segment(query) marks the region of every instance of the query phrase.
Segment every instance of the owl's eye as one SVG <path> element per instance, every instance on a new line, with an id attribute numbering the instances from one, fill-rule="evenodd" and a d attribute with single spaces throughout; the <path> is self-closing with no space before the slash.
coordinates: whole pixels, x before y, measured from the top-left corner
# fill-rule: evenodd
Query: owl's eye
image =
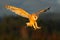
<path id="1" fill-rule="evenodd" d="M 37 16 L 35 16 L 35 20 L 37 20 Z"/>

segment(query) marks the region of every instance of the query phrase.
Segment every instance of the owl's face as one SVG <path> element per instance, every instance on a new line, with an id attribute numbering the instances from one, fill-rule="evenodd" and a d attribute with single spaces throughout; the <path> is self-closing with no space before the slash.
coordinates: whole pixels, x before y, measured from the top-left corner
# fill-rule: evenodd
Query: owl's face
<path id="1" fill-rule="evenodd" d="M 36 15 L 32 14 L 33 19 L 35 20 L 39 19 L 38 18 Z"/>

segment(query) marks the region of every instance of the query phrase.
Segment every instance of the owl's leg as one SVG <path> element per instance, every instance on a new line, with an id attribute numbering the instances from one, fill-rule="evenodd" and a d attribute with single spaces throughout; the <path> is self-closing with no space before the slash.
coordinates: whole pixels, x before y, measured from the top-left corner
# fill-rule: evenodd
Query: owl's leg
<path id="1" fill-rule="evenodd" d="M 33 23 L 33 27 L 36 31 L 36 28 L 34 24 Z"/>
<path id="2" fill-rule="evenodd" d="M 35 27 L 38 29 L 41 29 L 41 27 L 38 27 L 37 22 L 35 22 L 35 26 L 36 25 Z"/>

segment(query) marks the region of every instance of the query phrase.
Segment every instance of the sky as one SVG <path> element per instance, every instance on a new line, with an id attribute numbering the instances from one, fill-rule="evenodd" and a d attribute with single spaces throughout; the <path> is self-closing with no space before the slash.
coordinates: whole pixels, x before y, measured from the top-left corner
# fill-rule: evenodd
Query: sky
<path id="1" fill-rule="evenodd" d="M 13 14 L 14 15 L 11 11 L 7 10 L 4 6 L 6 5 L 10 5 L 22 8 L 26 10 L 27 12 L 32 13 L 33 13 L 41 9 L 47 8 L 47 7 L 51 6 L 51 9 L 48 11 L 53 12 L 60 12 L 59 9 L 60 11 L 60 0 L 0 0 L 0 16 L 9 15 Z"/>

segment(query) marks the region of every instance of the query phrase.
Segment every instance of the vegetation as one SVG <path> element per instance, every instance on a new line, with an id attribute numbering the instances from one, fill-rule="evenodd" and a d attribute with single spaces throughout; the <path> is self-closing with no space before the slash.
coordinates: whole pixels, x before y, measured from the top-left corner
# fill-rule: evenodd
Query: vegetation
<path id="1" fill-rule="evenodd" d="M 60 28 L 59 30 L 60 26 L 59 24 L 60 22 L 59 21 L 55 21 L 50 18 L 49 17 L 51 16 L 48 17 L 46 14 L 45 17 L 41 18 L 41 15 L 40 18 L 36 21 L 38 22 L 38 26 L 41 26 L 43 28 L 38 30 L 33 30 L 33 28 L 29 27 L 26 26 L 26 22 L 30 21 L 29 20 L 25 18 L 19 16 L 15 16 L 11 15 L 13 16 L 9 15 L 11 16 L 5 16 L 3 17 L 1 22 L 0 23 L 0 40 L 60 40 L 59 38 L 60 36 Z M 50 14 L 49 13 L 49 15 L 50 15 Z M 45 18 L 47 19 L 44 19 Z"/>

